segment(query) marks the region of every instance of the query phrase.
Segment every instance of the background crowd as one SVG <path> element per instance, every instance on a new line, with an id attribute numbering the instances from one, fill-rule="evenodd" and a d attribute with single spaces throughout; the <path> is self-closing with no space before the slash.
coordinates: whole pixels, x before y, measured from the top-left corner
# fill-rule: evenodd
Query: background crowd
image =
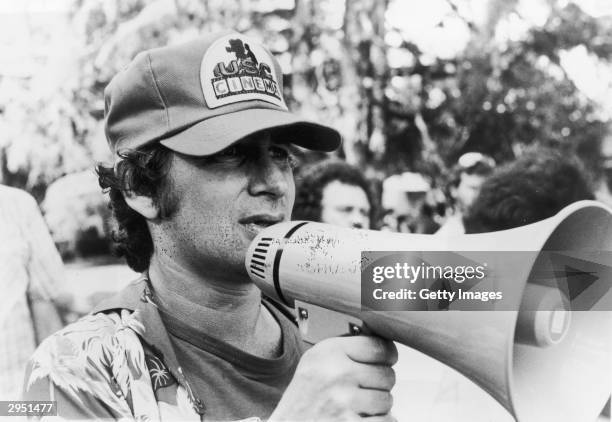
<path id="1" fill-rule="evenodd" d="M 0 228 L 4 242 L 0 250 L 0 282 L 5 293 L 2 299 L 2 333 L 18 325 L 30 327 L 20 344 L 1 342 L 0 372 L 18 370 L 40 339 L 54 329 L 88 311 L 101 298 L 125 284 L 134 274 L 112 254 L 112 227 L 106 200 L 93 171 L 95 163 L 110 160 L 104 144 L 102 91 L 109 81 L 137 52 L 150 47 L 175 43 L 227 26 L 265 40 L 283 66 L 286 97 L 293 111 L 339 129 L 345 139 L 339 152 L 328 155 L 298 150 L 296 206 L 292 218 L 326 222 L 356 228 L 449 236 L 507 229 L 542 220 L 578 199 L 596 199 L 612 206 L 612 6 L 606 0 L 436 0 L 425 3 L 414 0 L 222 0 L 83 0 L 48 2 L 38 0 L 11 7 L 0 5 L 0 117 Z M 0 392 L 6 397 L 12 387 L 3 379 Z"/>

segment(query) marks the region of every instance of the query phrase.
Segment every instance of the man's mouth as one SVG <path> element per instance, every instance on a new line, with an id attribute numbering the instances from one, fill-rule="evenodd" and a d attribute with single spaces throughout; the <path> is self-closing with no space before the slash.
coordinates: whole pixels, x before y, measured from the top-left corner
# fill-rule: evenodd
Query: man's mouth
<path id="1" fill-rule="evenodd" d="M 257 234 L 262 230 L 268 227 L 278 223 L 284 221 L 284 215 L 260 214 L 243 218 L 239 220 L 239 223 L 243 225 L 249 233 L 251 233 L 253 236 Z"/>

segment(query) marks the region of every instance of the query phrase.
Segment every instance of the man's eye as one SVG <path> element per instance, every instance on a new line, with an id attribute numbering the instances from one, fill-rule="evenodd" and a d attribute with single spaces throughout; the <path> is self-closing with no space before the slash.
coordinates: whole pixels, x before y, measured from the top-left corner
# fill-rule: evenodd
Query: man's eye
<path id="1" fill-rule="evenodd" d="M 293 168 L 297 165 L 297 160 L 293 154 L 287 149 L 279 146 L 271 146 L 269 150 L 271 157 L 275 160 L 289 164 L 289 166 Z"/>
<path id="2" fill-rule="evenodd" d="M 237 157 L 240 153 L 237 147 L 235 146 L 231 146 L 229 147 L 224 149 L 216 154 L 218 157 L 223 158 Z"/>
<path id="3" fill-rule="evenodd" d="M 275 159 L 284 160 L 288 159 L 288 158 L 290 154 L 288 151 L 281 147 L 277 147 L 273 146 L 274 147 L 270 147 L 270 152 L 271 156 Z"/>
<path id="4" fill-rule="evenodd" d="M 213 161 L 219 163 L 232 163 L 237 162 L 241 165 L 247 158 L 247 153 L 244 149 L 239 146 L 230 146 L 217 153 L 213 155 Z"/>

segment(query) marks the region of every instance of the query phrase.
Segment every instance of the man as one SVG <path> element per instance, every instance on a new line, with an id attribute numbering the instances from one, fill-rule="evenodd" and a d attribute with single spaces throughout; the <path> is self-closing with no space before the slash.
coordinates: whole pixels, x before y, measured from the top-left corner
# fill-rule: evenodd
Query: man
<path id="1" fill-rule="evenodd" d="M 549 148 L 537 148 L 529 151 L 515 160 L 500 167 L 483 183 L 478 194 L 466 212 L 463 220 L 466 234 L 493 232 L 510 229 L 537 222 L 553 216 L 570 204 L 583 200 L 594 200 L 595 196 L 590 186 L 581 162 L 573 154 Z M 598 420 L 609 420 L 610 412 L 610 400 L 608 400 Z"/>
<path id="2" fill-rule="evenodd" d="M 555 150 L 545 148 L 529 151 L 516 160 L 501 167 L 484 182 L 478 195 L 468 209 L 464 219 L 466 233 L 481 233 L 509 229 L 533 223 L 553 216 L 565 207 L 576 201 L 595 199 L 580 163 L 575 156 Z"/>
<path id="3" fill-rule="evenodd" d="M 385 211 L 384 224 L 383 229 L 393 231 L 405 233 L 430 234 L 434 233 L 440 226 L 432 218 L 433 211 L 427 204 L 427 195 L 431 188 L 430 184 L 421 174 L 412 172 L 405 172 L 399 175 L 393 175 L 389 177 L 383 182 L 382 205 Z"/>
<path id="4" fill-rule="evenodd" d="M 107 141 L 117 158 L 114 168 L 98 167 L 101 185 L 110 189 L 111 204 L 119 227 L 115 236 L 130 266 L 144 275 L 121 294 L 44 343 L 34 355 L 26 382 L 27 399 L 56 399 L 62 416 L 77 418 L 216 420 L 266 419 L 274 421 L 313 420 L 389 420 L 394 375 L 391 367 L 398 355 L 392 343 L 373 337 L 334 338 L 321 342 L 304 353 L 296 327 L 275 305 L 261 300 L 261 294 L 245 273 L 244 260 L 247 246 L 262 228 L 289 219 L 295 196 L 290 143 L 330 152 L 340 144 L 338 132 L 289 114 L 284 101 L 280 67 L 272 55 L 255 40 L 237 33 L 207 37 L 185 44 L 142 52 L 110 83 L 105 92 Z M 245 42 L 258 64 L 243 54 Z"/>
<path id="5" fill-rule="evenodd" d="M 327 160 L 316 164 L 305 170 L 299 181 L 296 191 L 296 200 L 293 211 L 293 220 L 306 220 L 327 223 L 349 228 L 370 229 L 372 225 L 372 216 L 373 210 L 372 197 L 368 183 L 361 171 L 345 162 L 337 160 Z"/>
<path id="6" fill-rule="evenodd" d="M 482 185 L 488 176 L 492 173 L 495 166 L 495 161 L 490 157 L 478 152 L 468 152 L 461 156 L 452 171 L 452 176 L 449 187 L 449 194 L 454 204 L 451 214 L 442 226 L 436 233 L 436 235 L 450 236 L 464 234 L 465 230 L 463 223 L 463 215 L 478 195 Z"/>
<path id="7" fill-rule="evenodd" d="M 65 311 L 71 303 L 71 297 L 66 288 L 63 264 L 36 202 L 34 198 L 26 192 L 0 184 L 0 238 L 2 242 L 0 248 L 0 285 L 2 289 L 2 300 L 0 304 L 0 330 L 4 337 L 0 345 L 0 400 L 17 400 L 20 396 L 25 366 L 29 357 L 40 342 L 54 332 L 62 328 L 63 323 L 60 311 Z"/>

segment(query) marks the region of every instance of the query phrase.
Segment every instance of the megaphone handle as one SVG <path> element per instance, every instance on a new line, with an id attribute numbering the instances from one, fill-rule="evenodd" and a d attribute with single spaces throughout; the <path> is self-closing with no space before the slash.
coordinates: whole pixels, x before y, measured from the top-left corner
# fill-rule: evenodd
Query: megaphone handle
<path id="1" fill-rule="evenodd" d="M 369 332 L 362 321 L 357 318 L 335 311 L 330 310 L 316 305 L 296 300 L 294 309 L 295 309 L 298 326 L 303 339 L 307 343 L 314 344 L 327 338 L 349 335 L 353 335 L 368 334 Z"/>

